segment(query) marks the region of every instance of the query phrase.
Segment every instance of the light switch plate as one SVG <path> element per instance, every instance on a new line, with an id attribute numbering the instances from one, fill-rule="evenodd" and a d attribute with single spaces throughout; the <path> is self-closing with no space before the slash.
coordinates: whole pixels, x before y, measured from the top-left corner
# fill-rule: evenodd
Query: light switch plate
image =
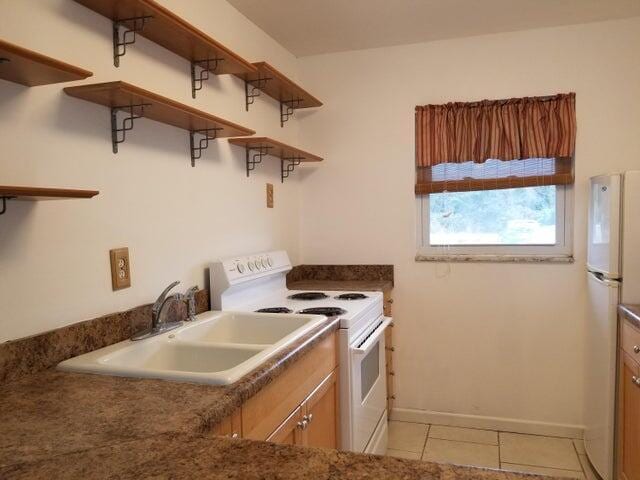
<path id="1" fill-rule="evenodd" d="M 129 252 L 127 247 L 110 250 L 111 271 L 112 283 L 112 288 L 114 291 L 130 287 L 131 285 L 130 265 L 129 258 Z"/>
<path id="2" fill-rule="evenodd" d="M 273 184 L 267 182 L 266 187 L 266 200 L 267 208 L 273 208 L 274 206 L 274 199 Z"/>

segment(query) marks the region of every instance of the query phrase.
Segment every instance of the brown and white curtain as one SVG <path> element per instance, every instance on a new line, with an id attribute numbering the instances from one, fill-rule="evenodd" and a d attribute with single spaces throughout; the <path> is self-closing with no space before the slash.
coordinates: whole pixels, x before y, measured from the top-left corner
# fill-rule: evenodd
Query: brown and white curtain
<path id="1" fill-rule="evenodd" d="M 416 129 L 416 177 L 415 194 L 425 194 L 446 191 L 480 190 L 545 185 L 573 184 L 573 161 L 576 135 L 575 94 L 569 93 L 545 97 L 530 97 L 505 100 L 486 100 L 481 102 L 418 106 L 415 113 Z"/>

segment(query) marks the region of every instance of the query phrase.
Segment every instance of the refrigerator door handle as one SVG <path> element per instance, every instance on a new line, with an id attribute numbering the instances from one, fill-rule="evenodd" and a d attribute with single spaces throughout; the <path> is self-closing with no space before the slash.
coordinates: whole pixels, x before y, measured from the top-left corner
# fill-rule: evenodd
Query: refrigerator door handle
<path id="1" fill-rule="evenodd" d="M 599 283 L 608 287 L 617 287 L 621 284 L 619 280 L 615 280 L 607 279 L 602 273 L 598 272 L 589 272 L 593 279 Z"/>

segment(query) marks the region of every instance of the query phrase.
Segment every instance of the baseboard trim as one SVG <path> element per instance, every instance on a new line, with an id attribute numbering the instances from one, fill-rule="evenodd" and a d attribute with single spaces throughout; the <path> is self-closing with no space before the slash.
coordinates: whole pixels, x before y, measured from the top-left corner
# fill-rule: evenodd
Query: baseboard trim
<path id="1" fill-rule="evenodd" d="M 518 433 L 563 437 L 568 438 L 583 438 L 584 427 L 579 425 L 547 423 L 508 418 L 468 415 L 400 408 L 394 408 L 389 419 L 394 420 L 428 424 L 487 429 Z"/>

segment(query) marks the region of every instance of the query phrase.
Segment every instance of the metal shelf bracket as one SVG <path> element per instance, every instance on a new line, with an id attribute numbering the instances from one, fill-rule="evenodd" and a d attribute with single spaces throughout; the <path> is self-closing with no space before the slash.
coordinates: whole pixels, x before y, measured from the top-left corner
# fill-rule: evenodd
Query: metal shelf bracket
<path id="1" fill-rule="evenodd" d="M 13 196 L 2 196 L 0 198 L 2 206 L 2 207 L 0 210 L 0 215 L 3 215 L 7 210 L 7 201 L 16 198 Z"/>
<path id="2" fill-rule="evenodd" d="M 264 156 L 269 155 L 269 150 L 274 147 L 268 146 L 251 147 L 247 146 L 246 149 L 246 176 L 249 177 L 251 171 L 255 169 L 256 165 L 261 163 Z M 255 151 L 254 153 L 251 153 L 251 149 Z"/>
<path id="3" fill-rule="evenodd" d="M 267 77 L 259 77 L 254 80 L 245 80 L 245 105 L 246 111 L 249 111 L 249 106 L 254 103 L 256 97 L 259 97 L 261 93 L 261 89 L 265 87 L 268 81 L 273 78 Z"/>
<path id="4" fill-rule="evenodd" d="M 136 39 L 136 34 L 143 30 L 148 20 L 152 19 L 153 16 L 148 15 L 146 16 L 142 16 L 120 19 L 114 21 L 112 30 L 113 32 L 113 47 L 114 63 L 115 67 L 119 67 L 120 58 L 126 54 L 127 46 L 135 43 Z M 120 36 L 120 27 L 123 27 L 124 32 Z"/>
<path id="5" fill-rule="evenodd" d="M 196 60 L 191 63 L 191 76 L 192 98 L 196 99 L 196 92 L 202 89 L 204 82 L 210 78 L 210 73 L 216 71 L 219 66 L 220 62 L 224 61 L 224 58 L 219 58 L 215 57 L 201 60 Z M 200 67 L 198 73 L 196 67 Z"/>
<path id="6" fill-rule="evenodd" d="M 200 159 L 202 155 L 202 151 L 208 149 L 210 140 L 215 140 L 217 137 L 217 132 L 223 130 L 220 126 L 215 128 L 195 130 L 189 132 L 190 138 L 191 166 L 195 168 L 195 160 Z M 203 136 L 201 137 L 196 146 L 195 137 L 196 134 Z"/>
<path id="7" fill-rule="evenodd" d="M 282 157 L 281 162 L 281 183 L 284 183 L 284 179 L 289 177 L 294 170 L 296 166 L 300 165 L 301 161 L 306 157 L 298 156 L 294 156 L 292 157 Z M 285 166 L 285 162 L 289 162 L 286 164 Z"/>
<path id="8" fill-rule="evenodd" d="M 123 143 L 126 139 L 126 132 L 133 129 L 134 121 L 135 120 L 143 116 L 145 107 L 151 106 L 151 104 L 145 103 L 140 104 L 136 104 L 121 106 L 117 106 L 111 107 L 111 123 L 112 145 L 113 152 L 114 154 L 118 152 L 118 144 Z M 128 115 L 122 121 L 122 127 L 118 127 L 118 121 L 117 114 L 118 110 L 123 110 L 128 111 Z M 135 108 L 139 108 L 139 113 L 135 113 Z"/>
<path id="9" fill-rule="evenodd" d="M 280 102 L 280 113 L 281 127 L 284 127 L 284 123 L 288 121 L 290 117 L 294 115 L 296 108 L 299 108 L 300 103 L 304 100 L 301 98 L 297 98 L 289 100 Z"/>

